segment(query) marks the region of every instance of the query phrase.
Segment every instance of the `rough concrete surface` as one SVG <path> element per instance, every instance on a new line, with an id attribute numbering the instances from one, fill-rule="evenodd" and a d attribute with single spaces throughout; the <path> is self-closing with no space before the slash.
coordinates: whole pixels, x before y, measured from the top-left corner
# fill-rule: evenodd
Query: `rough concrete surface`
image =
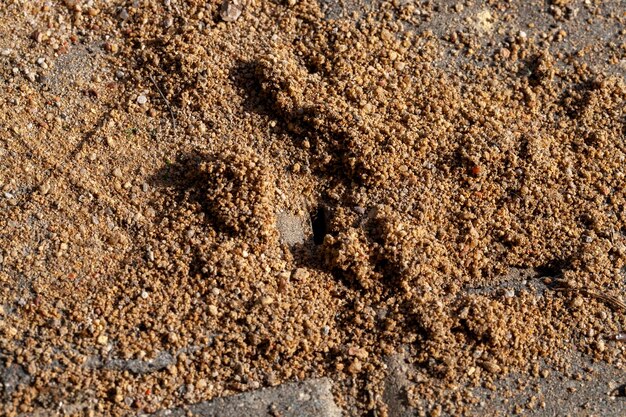
<path id="1" fill-rule="evenodd" d="M 496 380 L 494 386 L 489 389 L 483 387 L 459 387 L 459 391 L 463 388 L 467 388 L 476 401 L 471 410 L 471 415 L 509 416 L 515 415 L 543 417 L 556 416 L 598 416 L 617 417 L 626 415 L 626 379 L 622 371 L 605 363 L 593 362 L 591 358 L 583 354 L 575 353 L 566 358 L 567 371 L 555 369 L 540 361 L 541 376 L 531 377 L 514 374 L 504 375 Z M 418 401 L 417 408 L 408 405 L 407 391 L 412 381 L 419 380 L 423 383 L 436 385 L 436 381 L 425 376 L 415 367 L 409 364 L 402 353 L 388 358 L 387 364 L 389 371 L 385 386 L 384 402 L 388 405 L 389 417 L 406 417 L 420 415 L 419 411 L 429 410 L 433 405 Z M 455 413 L 442 413 L 441 416 L 453 416 Z"/>
<path id="2" fill-rule="evenodd" d="M 342 415 L 341 410 L 336 406 L 331 392 L 332 382 L 327 378 L 321 378 L 298 383 L 284 384 L 274 388 L 262 389 L 208 402 L 204 402 L 182 408 L 177 408 L 158 412 L 153 416 L 162 417 L 194 416 L 203 417 L 237 417 L 241 416 L 254 417 L 272 416 L 291 417 L 338 417 Z"/>

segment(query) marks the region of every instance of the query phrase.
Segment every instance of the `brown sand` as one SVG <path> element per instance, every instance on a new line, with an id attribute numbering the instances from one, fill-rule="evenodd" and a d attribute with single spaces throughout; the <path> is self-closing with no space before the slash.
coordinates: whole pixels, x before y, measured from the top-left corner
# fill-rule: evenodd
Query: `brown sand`
<path id="1" fill-rule="evenodd" d="M 437 13 L 436 6 L 386 3 L 345 18 L 327 19 L 315 0 L 280 2 L 248 0 L 238 18 L 216 1 L 64 1 L 10 1 L 0 8 L 0 192 L 0 352 L 7 368 L 15 363 L 25 369 L 25 383 L 6 393 L 3 413 L 9 416 L 69 400 L 90 404 L 80 412 L 113 415 L 148 412 L 311 376 L 328 375 L 338 382 L 336 395 L 343 406 L 386 414 L 380 398 L 385 357 L 408 345 L 413 363 L 445 384 L 489 384 L 493 376 L 510 372 L 538 373 L 538 357 L 560 366 L 560 353 L 575 348 L 623 368 L 623 344 L 612 340 L 626 322 L 618 297 L 625 288 L 623 270 L 626 257 L 625 119 L 624 44 L 615 44 L 608 61 L 617 71 L 597 71 L 585 63 L 584 53 L 554 56 L 546 42 L 516 30 L 484 51 L 479 41 L 516 10 L 498 10 L 496 3 L 475 18 L 476 31 L 444 38 L 410 26 Z M 460 411 L 475 399 L 462 394 L 442 399 L 437 388 L 416 379 L 408 398 L 429 398 Z M 159 372 L 120 370 L 111 360 L 148 361 L 165 352 L 175 359 Z M 306 225 L 304 243 L 292 245 L 279 226 L 282 215 Z M 512 276 L 513 288 L 498 289 L 510 268 L 537 269 L 533 277 Z M 624 23 L 624 14 L 598 15 L 609 24 Z M 568 10 L 561 0 L 549 9 L 556 19 Z"/>

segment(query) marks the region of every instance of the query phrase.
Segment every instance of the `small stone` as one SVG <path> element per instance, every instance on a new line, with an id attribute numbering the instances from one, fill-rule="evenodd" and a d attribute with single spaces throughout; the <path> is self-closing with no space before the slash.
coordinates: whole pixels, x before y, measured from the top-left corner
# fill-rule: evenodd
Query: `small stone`
<path id="1" fill-rule="evenodd" d="M 355 374 L 361 371 L 362 367 L 362 365 L 361 361 L 357 358 L 349 365 L 348 370 L 351 374 Z"/>
<path id="2" fill-rule="evenodd" d="M 147 101 L 148 101 L 146 96 L 142 94 L 137 97 L 137 100 L 136 100 L 139 105 L 143 105 L 147 103 Z"/>
<path id="3" fill-rule="evenodd" d="M 119 178 L 123 176 L 122 172 L 120 168 L 115 168 L 113 171 L 113 176 L 116 176 L 114 177 Z"/>
<path id="4" fill-rule="evenodd" d="M 168 337 L 169 342 L 174 343 L 178 342 L 179 338 L 177 334 L 172 332 L 172 333 L 169 334 Z"/>
<path id="5" fill-rule="evenodd" d="M 141 294 L 141 296 L 143 299 L 147 299 L 149 295 L 147 291 L 143 290 Z"/>
<path id="6" fill-rule="evenodd" d="M 499 373 L 501 369 L 500 366 L 493 362 L 489 361 L 483 361 L 479 363 L 480 366 L 488 372 L 493 373 Z"/>
<path id="7" fill-rule="evenodd" d="M 275 300 L 271 297 L 269 296 L 265 296 L 261 298 L 261 304 L 267 306 L 267 305 L 271 305 L 274 301 Z"/>
<path id="8" fill-rule="evenodd" d="M 209 305 L 208 308 L 210 314 L 214 316 L 218 315 L 218 310 L 217 306 L 213 305 Z"/>
<path id="9" fill-rule="evenodd" d="M 577 296 L 572 300 L 571 305 L 573 307 L 579 308 L 583 306 L 584 302 L 583 298 L 581 296 Z"/>
<path id="10" fill-rule="evenodd" d="M 101 345 L 106 345 L 108 342 L 108 337 L 105 335 L 99 335 L 97 339 L 97 343 Z"/>
<path id="11" fill-rule="evenodd" d="M 233 22 L 237 20 L 240 16 L 242 12 L 242 0 L 226 0 L 222 3 L 220 11 L 220 15 L 225 22 Z"/>
<path id="12" fill-rule="evenodd" d="M 196 383 L 196 388 L 200 390 L 201 390 L 207 387 L 207 383 L 206 379 L 199 379 Z"/>
<path id="13" fill-rule="evenodd" d="M 119 12 L 118 16 L 120 19 L 124 21 L 128 19 L 129 18 L 129 14 L 126 8 L 124 8 Z"/>
<path id="14" fill-rule="evenodd" d="M 348 349 L 348 354 L 351 356 L 355 356 L 360 359 L 364 360 L 368 357 L 368 353 L 365 349 L 353 346 Z"/>
<path id="15" fill-rule="evenodd" d="M 304 280 L 308 278 L 310 274 L 309 273 L 305 268 L 297 268 L 292 275 L 295 280 Z"/>
<path id="16" fill-rule="evenodd" d="M 107 239 L 107 243 L 108 243 L 111 245 L 116 245 L 121 242 L 119 241 L 121 240 L 119 235 L 117 234 L 111 234 Z"/>
<path id="17" fill-rule="evenodd" d="M 596 343 L 596 350 L 599 352 L 604 352 L 606 349 L 606 345 L 604 340 L 598 340 Z"/>

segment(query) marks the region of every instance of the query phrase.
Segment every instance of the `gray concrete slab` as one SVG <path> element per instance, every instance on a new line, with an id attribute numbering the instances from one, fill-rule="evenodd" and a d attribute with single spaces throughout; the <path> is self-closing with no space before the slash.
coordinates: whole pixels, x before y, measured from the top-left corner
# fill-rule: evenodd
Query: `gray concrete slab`
<path id="1" fill-rule="evenodd" d="M 469 415 L 479 415 L 501 416 L 518 415 L 540 417 L 565 416 L 587 416 L 620 417 L 626 416 L 626 377 L 621 370 L 606 363 L 593 361 L 589 356 L 574 351 L 567 356 L 568 371 L 558 370 L 539 360 L 540 369 L 548 371 L 542 376 L 535 377 L 513 373 L 499 376 L 494 382 L 494 387 L 489 389 L 484 387 L 466 387 L 473 398 L 477 400 L 469 410 Z M 388 407 L 388 417 L 405 417 L 429 414 L 439 406 L 426 400 L 418 401 L 415 407 L 409 406 L 406 392 L 415 379 L 415 375 L 420 374 L 422 382 L 428 376 L 409 363 L 403 353 L 387 358 L 388 372 L 383 399 Z M 442 410 L 440 416 L 455 416 L 458 412 Z M 436 384 L 437 380 L 431 379 L 432 383 Z"/>
<path id="2" fill-rule="evenodd" d="M 188 406 L 160 411 L 152 416 L 159 417 L 186 417 L 190 416 L 205 417 L 263 417 L 267 416 L 278 417 L 340 417 L 342 413 L 335 403 L 331 392 L 332 384 L 331 380 L 327 378 L 320 378 L 297 383 L 288 383 L 276 387 L 257 390 L 233 396 L 220 398 L 210 401 Z"/>

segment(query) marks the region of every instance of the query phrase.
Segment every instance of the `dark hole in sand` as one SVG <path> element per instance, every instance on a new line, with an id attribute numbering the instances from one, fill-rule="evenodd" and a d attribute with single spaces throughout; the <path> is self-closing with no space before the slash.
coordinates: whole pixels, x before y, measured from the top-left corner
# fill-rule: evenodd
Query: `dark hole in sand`
<path id="1" fill-rule="evenodd" d="M 311 215 L 311 220 L 313 235 L 313 240 L 316 245 L 319 245 L 323 243 L 325 235 L 327 234 L 327 217 L 326 212 L 324 208 L 320 206 Z"/>
<path id="2" fill-rule="evenodd" d="M 535 269 L 540 277 L 549 277 L 556 278 L 562 276 L 564 270 L 568 269 L 569 265 L 568 261 L 564 260 L 555 260 L 536 267 Z"/>

